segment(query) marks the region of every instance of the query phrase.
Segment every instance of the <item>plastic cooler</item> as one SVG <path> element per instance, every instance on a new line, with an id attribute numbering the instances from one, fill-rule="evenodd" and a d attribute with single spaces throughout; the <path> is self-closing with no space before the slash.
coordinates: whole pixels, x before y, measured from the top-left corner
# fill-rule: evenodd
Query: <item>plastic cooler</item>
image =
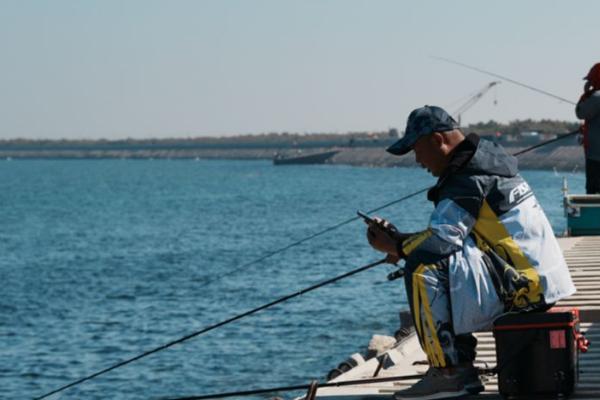
<path id="1" fill-rule="evenodd" d="M 565 195 L 564 200 L 564 208 L 567 219 L 567 233 L 572 236 L 595 235 L 600 235 L 600 195 Z"/>
<path id="2" fill-rule="evenodd" d="M 507 314 L 495 320 L 493 331 L 496 345 L 498 376 L 498 388 L 501 395 L 506 398 L 518 398 L 522 399 L 567 397 L 573 392 L 578 379 L 578 351 L 586 352 L 588 343 L 579 330 L 579 312 L 577 308 L 556 307 L 546 312 Z"/>

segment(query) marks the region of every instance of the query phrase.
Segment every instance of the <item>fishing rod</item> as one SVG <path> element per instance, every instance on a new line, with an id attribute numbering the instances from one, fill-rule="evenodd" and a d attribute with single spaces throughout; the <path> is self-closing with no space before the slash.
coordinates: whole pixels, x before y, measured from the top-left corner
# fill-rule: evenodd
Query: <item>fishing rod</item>
<path id="1" fill-rule="evenodd" d="M 567 103 L 574 105 L 576 105 L 576 103 L 563 97 L 554 94 L 521 82 L 512 79 L 483 69 L 460 62 L 446 58 L 437 56 L 431 56 L 431 58 L 443 61 L 482 73 L 488 75 L 502 79 L 512 83 L 529 89 L 534 91 L 554 98 Z"/>
<path id="2" fill-rule="evenodd" d="M 544 146 L 574 135 L 580 133 L 580 129 L 579 128 L 576 130 L 572 131 L 565 134 L 559 135 L 555 138 L 538 144 L 512 154 L 515 157 L 543 146 Z"/>
<path id="3" fill-rule="evenodd" d="M 330 279 L 301 290 L 293 294 L 285 296 L 269 303 L 222 321 L 206 327 L 168 343 L 145 352 L 139 355 L 117 363 L 109 367 L 56 389 L 34 399 L 35 400 L 40 400 L 57 393 L 95 378 L 116 369 L 178 344 L 245 317 L 316 289 L 387 262 L 385 258 L 383 259 Z M 518 152 L 512 155 L 518 156 L 534 149 L 557 141 L 573 135 L 580 131 L 576 130 L 530 147 Z M 315 237 L 330 231 L 338 227 L 360 218 L 357 216 L 305 238 L 281 249 L 287 249 L 302 242 L 309 240 L 308 238 Z M 375 212 L 415 196 L 428 190 L 428 188 L 424 188 L 401 198 L 387 203 L 379 207 L 370 210 L 369 213 Z M 285 250 L 280 250 L 270 253 L 271 256 Z"/>
<path id="4" fill-rule="evenodd" d="M 271 302 L 242 313 L 217 323 L 208 326 L 163 345 L 147 351 L 139 355 L 117 363 L 100 371 L 79 379 L 75 381 L 37 397 L 33 400 L 40 400 L 57 393 L 95 378 L 108 372 L 131 363 L 168 348 L 181 343 L 238 320 L 274 306 L 281 303 L 309 292 L 380 265 L 387 262 L 387 257 L 380 260 L 318 283 L 288 295 L 279 298 Z"/>
<path id="5" fill-rule="evenodd" d="M 241 396 L 245 396 L 277 392 L 314 389 L 328 387 L 339 387 L 366 384 L 391 382 L 423 378 L 424 374 L 416 374 L 412 375 L 394 376 L 388 377 L 352 380 L 336 382 L 320 383 L 318 381 L 314 381 L 310 384 L 295 385 L 258 389 L 210 394 L 208 395 L 193 396 L 174 398 L 165 398 L 161 400 L 201 400 L 223 398 Z"/>

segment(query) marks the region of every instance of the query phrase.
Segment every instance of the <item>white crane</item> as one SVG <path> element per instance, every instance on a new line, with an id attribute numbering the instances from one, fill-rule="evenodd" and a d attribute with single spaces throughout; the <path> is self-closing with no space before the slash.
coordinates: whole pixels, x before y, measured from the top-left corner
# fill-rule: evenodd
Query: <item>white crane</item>
<path id="1" fill-rule="evenodd" d="M 460 126 L 462 114 L 469 109 L 478 101 L 482 98 L 484 94 L 488 92 L 494 86 L 501 83 L 501 81 L 492 81 L 473 95 L 469 97 L 469 99 L 464 103 L 453 113 L 456 117 L 458 123 Z"/>

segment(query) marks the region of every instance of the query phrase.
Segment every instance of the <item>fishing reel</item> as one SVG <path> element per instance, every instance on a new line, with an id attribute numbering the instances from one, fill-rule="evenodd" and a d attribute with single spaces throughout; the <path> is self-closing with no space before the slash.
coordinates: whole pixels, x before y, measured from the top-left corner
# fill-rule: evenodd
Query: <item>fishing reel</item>
<path id="1" fill-rule="evenodd" d="M 395 279 L 402 278 L 404 275 L 404 268 L 400 268 L 392 272 L 387 275 L 387 280 L 390 281 L 397 280 Z"/>

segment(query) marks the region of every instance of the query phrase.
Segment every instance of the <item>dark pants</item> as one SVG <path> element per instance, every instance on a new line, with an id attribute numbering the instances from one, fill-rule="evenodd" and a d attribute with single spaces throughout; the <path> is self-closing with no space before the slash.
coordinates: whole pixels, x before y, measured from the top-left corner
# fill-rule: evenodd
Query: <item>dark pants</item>
<path id="1" fill-rule="evenodd" d="M 600 161 L 590 159 L 586 157 L 586 194 L 600 194 Z"/>

